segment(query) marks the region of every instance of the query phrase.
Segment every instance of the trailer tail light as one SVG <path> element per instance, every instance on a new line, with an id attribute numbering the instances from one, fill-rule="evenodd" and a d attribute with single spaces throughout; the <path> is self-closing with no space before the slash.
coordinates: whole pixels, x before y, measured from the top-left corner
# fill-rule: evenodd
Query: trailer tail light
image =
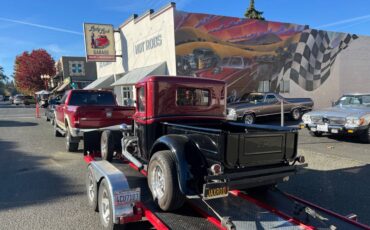
<path id="1" fill-rule="evenodd" d="M 210 169 L 212 174 L 214 175 L 218 175 L 222 174 L 222 168 L 220 164 L 213 164 Z"/>

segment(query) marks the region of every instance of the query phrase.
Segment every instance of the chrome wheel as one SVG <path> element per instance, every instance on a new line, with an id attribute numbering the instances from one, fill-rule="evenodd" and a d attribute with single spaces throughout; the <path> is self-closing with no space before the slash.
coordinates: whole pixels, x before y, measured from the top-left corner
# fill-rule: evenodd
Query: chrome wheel
<path id="1" fill-rule="evenodd" d="M 91 171 L 89 171 L 88 178 L 88 196 L 91 201 L 93 201 L 95 198 L 95 181 L 94 179 Z"/>
<path id="2" fill-rule="evenodd" d="M 254 116 L 252 114 L 248 114 L 244 116 L 244 123 L 247 124 L 253 124 L 254 122 Z"/>
<path id="3" fill-rule="evenodd" d="M 299 109 L 294 109 L 292 112 L 292 116 L 294 120 L 299 120 L 301 116 L 301 113 Z"/>
<path id="4" fill-rule="evenodd" d="M 160 199 L 164 196 L 165 190 L 165 180 L 163 172 L 161 168 L 157 165 L 154 170 L 153 176 L 152 183 L 153 194 L 155 198 Z"/>
<path id="5" fill-rule="evenodd" d="M 100 210 L 102 219 L 104 223 L 104 225 L 108 225 L 110 220 L 110 205 L 109 196 L 107 190 L 104 188 L 102 192 L 101 206 L 99 210 Z"/>

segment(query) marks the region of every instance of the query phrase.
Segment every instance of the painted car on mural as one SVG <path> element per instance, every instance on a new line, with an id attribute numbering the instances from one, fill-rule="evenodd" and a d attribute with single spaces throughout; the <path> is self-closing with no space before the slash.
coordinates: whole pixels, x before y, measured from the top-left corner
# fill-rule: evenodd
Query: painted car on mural
<path id="1" fill-rule="evenodd" d="M 333 103 L 332 107 L 311 112 L 303 115 L 302 119 L 304 123 L 301 125 L 301 129 L 305 127 L 309 130 L 311 135 L 316 136 L 320 136 L 325 133 L 332 134 L 336 134 L 341 133 L 358 135 L 363 142 L 370 143 L 370 94 L 362 94 L 355 93 L 351 94 L 344 94 L 337 102 Z"/>
<path id="2" fill-rule="evenodd" d="M 257 64 L 252 59 L 241 56 L 232 56 L 230 57 L 224 57 L 217 67 L 210 69 L 202 70 L 195 73 L 197 77 L 211 78 L 213 79 L 222 80 L 226 82 L 228 87 L 228 102 L 231 102 L 236 96 L 249 91 L 248 89 L 259 82 L 255 79 L 255 75 L 257 71 Z"/>
<path id="3" fill-rule="evenodd" d="M 99 35 L 95 40 L 95 48 L 101 48 L 99 49 L 107 47 L 109 44 L 109 40 L 106 35 Z"/>
<path id="4" fill-rule="evenodd" d="M 229 120 L 242 121 L 247 124 L 251 124 L 255 123 L 256 119 L 260 117 L 272 116 L 281 114 L 281 102 L 283 102 L 284 112 L 285 114 L 289 114 L 293 120 L 298 120 L 301 118 L 302 114 L 308 111 L 311 111 L 314 104 L 310 98 L 284 98 L 278 94 L 272 93 L 250 93 L 237 102 L 228 104 L 227 109 L 227 119 Z"/>
<path id="5" fill-rule="evenodd" d="M 204 48 L 197 48 L 193 50 L 193 52 L 187 55 L 177 57 L 177 66 L 178 72 L 181 72 L 181 74 L 190 74 L 192 71 L 197 70 L 211 68 L 217 65 L 219 58 L 213 51 L 212 49 Z"/>

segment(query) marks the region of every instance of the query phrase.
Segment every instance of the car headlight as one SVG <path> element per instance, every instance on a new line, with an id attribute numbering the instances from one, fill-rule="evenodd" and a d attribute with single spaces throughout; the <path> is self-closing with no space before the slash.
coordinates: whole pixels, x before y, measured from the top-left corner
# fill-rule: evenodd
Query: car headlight
<path id="1" fill-rule="evenodd" d="M 234 116 L 235 114 L 236 116 L 236 110 L 232 108 L 229 108 L 228 111 L 228 115 Z"/>
<path id="2" fill-rule="evenodd" d="M 360 126 L 360 125 L 364 124 L 364 120 L 363 118 L 353 117 L 348 117 L 346 118 L 346 122 L 345 126 L 356 127 Z"/>
<path id="3" fill-rule="evenodd" d="M 310 124 L 311 122 L 311 118 L 309 114 L 304 114 L 302 117 L 303 122 L 306 124 Z"/>

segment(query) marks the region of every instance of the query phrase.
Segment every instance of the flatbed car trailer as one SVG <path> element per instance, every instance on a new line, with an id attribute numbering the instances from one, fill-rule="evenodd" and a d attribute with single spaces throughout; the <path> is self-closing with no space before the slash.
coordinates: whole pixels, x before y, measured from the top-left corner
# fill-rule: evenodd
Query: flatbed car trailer
<path id="1" fill-rule="evenodd" d="M 145 169 L 140 170 L 133 164 L 123 159 L 114 159 L 112 163 L 98 159 L 98 153 L 84 155 L 84 159 L 88 165 L 86 185 L 89 201 L 94 200 L 91 195 L 95 197 L 96 203 L 91 204 L 96 212 L 99 208 L 99 218 L 111 218 L 111 225 L 104 227 L 114 229 L 122 224 L 147 220 L 156 229 L 182 229 L 186 230 L 195 229 L 347 229 L 370 229 L 370 227 L 356 221 L 356 215 L 342 216 L 299 198 L 283 192 L 276 188 L 251 192 L 245 192 L 237 190 L 230 191 L 227 197 L 209 200 L 203 200 L 200 196 L 187 197 L 186 205 L 175 212 L 162 212 L 154 202 L 147 184 L 147 173 Z M 103 180 L 108 186 L 105 192 L 111 203 L 97 202 L 100 196 Z M 136 193 L 131 193 L 140 190 L 138 198 Z"/>

